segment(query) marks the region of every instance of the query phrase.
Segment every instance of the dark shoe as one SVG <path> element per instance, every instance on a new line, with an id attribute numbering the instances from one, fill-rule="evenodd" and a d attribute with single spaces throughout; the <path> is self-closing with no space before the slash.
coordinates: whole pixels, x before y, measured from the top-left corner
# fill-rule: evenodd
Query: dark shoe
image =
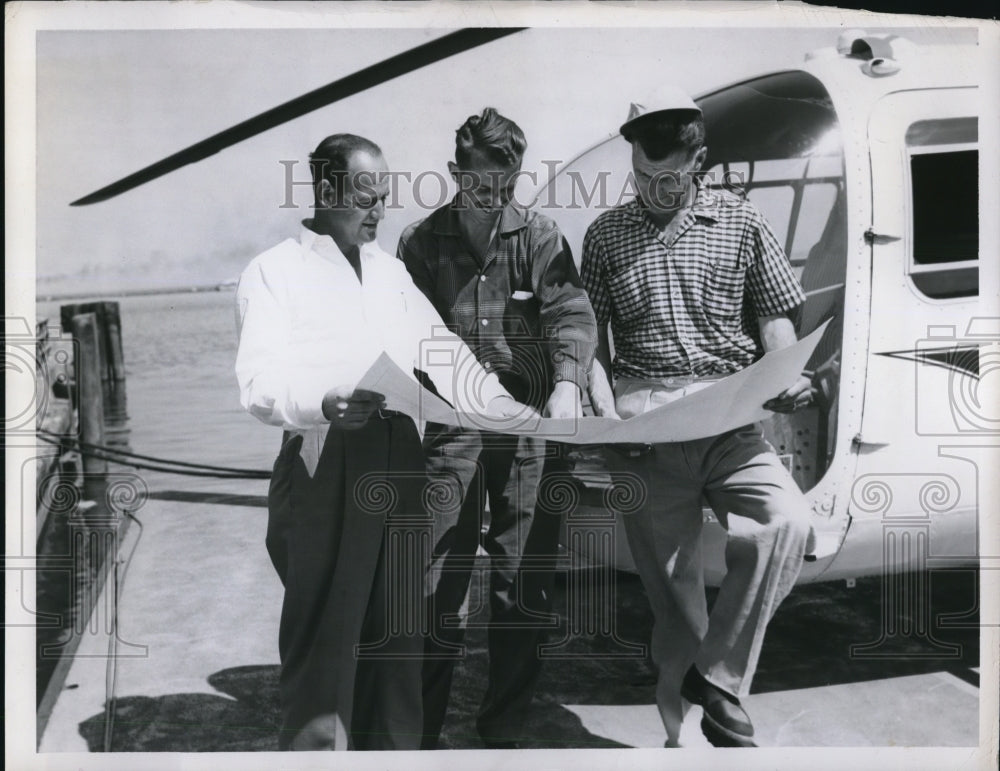
<path id="1" fill-rule="evenodd" d="M 712 745 L 718 747 L 757 747 L 753 740 L 754 729 L 750 720 L 737 698 L 719 689 L 704 678 L 693 665 L 686 674 L 682 685 L 681 694 L 684 699 L 703 708 L 702 731 Z"/>

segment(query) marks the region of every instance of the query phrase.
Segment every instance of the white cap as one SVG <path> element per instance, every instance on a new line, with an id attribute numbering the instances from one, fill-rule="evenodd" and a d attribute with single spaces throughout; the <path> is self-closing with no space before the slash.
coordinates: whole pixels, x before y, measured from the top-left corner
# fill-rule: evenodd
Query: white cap
<path id="1" fill-rule="evenodd" d="M 635 102 L 631 103 L 627 119 L 620 128 L 621 133 L 632 123 L 642 117 L 659 112 L 676 111 L 683 111 L 701 113 L 701 109 L 686 92 L 676 86 L 668 84 L 661 87 L 647 99 L 640 103 Z"/>

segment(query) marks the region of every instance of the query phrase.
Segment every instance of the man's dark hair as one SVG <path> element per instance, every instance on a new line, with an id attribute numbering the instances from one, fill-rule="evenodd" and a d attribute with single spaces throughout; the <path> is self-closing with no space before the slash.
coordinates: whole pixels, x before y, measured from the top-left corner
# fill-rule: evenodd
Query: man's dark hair
<path id="1" fill-rule="evenodd" d="M 471 115 L 456 132 L 456 162 L 461 168 L 469 164 L 472 149 L 477 149 L 485 154 L 492 160 L 505 166 L 512 166 L 521 162 L 527 145 L 523 132 L 517 124 L 500 114 L 493 107 L 486 107 L 480 116 Z"/>
<path id="2" fill-rule="evenodd" d="M 382 156 L 382 150 L 377 144 L 363 137 L 346 133 L 327 136 L 309 156 L 315 199 L 319 201 L 319 186 L 322 179 L 327 179 L 333 186 L 337 200 L 341 200 L 346 188 L 347 169 L 351 158 L 357 152 L 364 151 L 376 157 Z"/>
<path id="3" fill-rule="evenodd" d="M 646 156 L 653 161 L 658 161 L 679 150 L 686 150 L 690 159 L 705 143 L 705 131 L 703 117 L 694 111 L 675 111 L 654 113 L 636 120 L 623 131 L 623 137 L 631 143 L 638 142 Z"/>

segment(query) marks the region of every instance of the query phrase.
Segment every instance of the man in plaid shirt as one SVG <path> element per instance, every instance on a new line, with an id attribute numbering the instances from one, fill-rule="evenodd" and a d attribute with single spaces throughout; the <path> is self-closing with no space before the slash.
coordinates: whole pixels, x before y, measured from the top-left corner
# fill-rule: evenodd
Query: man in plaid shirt
<path id="1" fill-rule="evenodd" d="M 512 199 L 527 142 L 518 125 L 488 107 L 481 115 L 471 116 L 457 132 L 455 161 L 447 164 L 459 187 L 454 201 L 404 230 L 397 250 L 417 286 L 425 293 L 449 327 L 469 345 L 485 369 L 495 373 L 513 396 L 552 417 L 579 417 L 597 336 L 594 315 L 565 240 L 552 219 L 517 206 Z M 486 747 L 516 748 L 540 666 L 538 647 L 544 638 L 553 572 L 542 563 L 556 558 L 559 517 L 538 493 L 543 474 L 560 469 L 560 449 L 532 436 L 506 436 L 429 423 L 424 443 L 431 480 L 451 485 L 455 506 L 440 505 L 434 512 L 434 548 L 427 590 L 433 631 L 427 643 L 424 667 L 424 748 L 436 748 L 445 715 L 455 660 L 460 654 L 464 628 L 448 620 L 465 615 L 472 563 L 480 545 L 480 525 L 488 495 L 491 521 L 481 544 L 490 555 L 489 592 L 489 681 L 476 724 Z"/>
<path id="2" fill-rule="evenodd" d="M 591 396 L 598 414 L 629 418 L 673 400 L 748 366 L 764 352 L 795 343 L 794 314 L 806 298 L 773 232 L 754 205 L 739 196 L 707 189 L 695 175 L 707 156 L 701 111 L 685 93 L 668 87 L 651 106 L 633 104 L 621 133 L 630 144 L 638 198 L 602 214 L 586 232 L 581 273 L 597 317 L 599 336 Z M 623 518 L 628 541 L 655 616 L 651 654 L 658 669 L 657 701 L 670 746 L 677 746 L 686 701 L 703 706 L 702 732 L 716 746 L 754 746 L 752 723 L 738 701 L 749 689 L 768 621 L 796 581 L 812 537 L 809 504 L 757 426 L 746 426 L 715 437 L 640 447 L 609 447 L 608 464 L 612 473 L 626 471 L 640 475 L 647 488 L 643 508 Z M 703 497 L 729 531 L 726 549 L 727 572 L 710 616 L 706 608 L 701 547 Z M 791 411 L 809 402 L 810 382 L 804 378 L 764 405 L 772 410 Z M 610 387 L 609 321 L 615 346 L 614 389 Z"/>

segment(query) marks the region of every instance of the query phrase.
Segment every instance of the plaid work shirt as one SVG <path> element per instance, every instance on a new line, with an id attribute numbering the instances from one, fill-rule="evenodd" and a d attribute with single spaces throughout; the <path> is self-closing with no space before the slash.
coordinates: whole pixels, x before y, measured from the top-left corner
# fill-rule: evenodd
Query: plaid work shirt
<path id="1" fill-rule="evenodd" d="M 497 231 L 481 263 L 460 234 L 453 202 L 408 227 L 402 233 L 396 255 L 404 262 L 416 286 L 428 297 L 449 328 L 467 343 L 486 369 L 497 372 L 501 381 L 515 397 L 541 407 L 550 395 L 554 382 L 573 381 L 585 394 L 596 343 L 596 325 L 593 312 L 567 244 L 554 222 L 546 216 L 508 204 L 502 211 Z"/>
<path id="2" fill-rule="evenodd" d="M 693 204 L 677 216 L 683 217 L 673 235 L 667 239 L 646 216 L 638 198 L 602 214 L 591 225 L 585 235 L 581 273 L 601 329 L 610 321 L 615 349 L 614 375 L 650 379 L 681 376 L 708 377 L 731 374 L 749 365 L 761 355 L 757 317 L 792 313 L 806 298 L 782 249 L 768 224 L 754 204 L 729 192 L 709 190 L 698 183 Z"/>

